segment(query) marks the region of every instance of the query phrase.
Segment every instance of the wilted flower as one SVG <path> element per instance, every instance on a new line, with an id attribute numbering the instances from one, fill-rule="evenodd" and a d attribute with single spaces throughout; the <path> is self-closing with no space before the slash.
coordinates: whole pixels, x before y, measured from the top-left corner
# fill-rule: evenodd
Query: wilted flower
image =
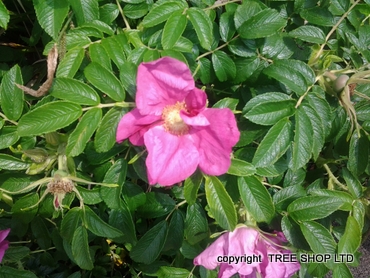
<path id="1" fill-rule="evenodd" d="M 9 229 L 1 230 L 0 233 L 0 263 L 2 260 L 6 250 L 8 249 L 9 245 L 9 241 L 5 240 L 5 239 L 8 235 L 10 231 L 10 227 Z"/>
<path id="2" fill-rule="evenodd" d="M 235 118 L 231 110 L 227 108 L 220 109 L 212 108 L 206 108 L 207 102 L 206 93 L 196 87 L 191 73 L 186 64 L 169 57 L 165 57 L 152 62 L 140 64 L 138 69 L 136 101 L 137 108 L 124 115 L 119 124 L 116 137 L 118 143 L 128 138 L 132 144 L 140 146 L 145 144 L 148 151 L 146 162 L 149 184 L 172 185 L 185 179 L 195 172 L 198 166 L 205 173 L 211 175 L 220 175 L 226 173 L 231 163 L 230 158 L 233 147 L 239 139 L 240 134 L 237 128 Z"/>
<path id="3" fill-rule="evenodd" d="M 297 262 L 276 262 L 272 259 L 275 258 L 275 254 L 291 254 L 291 251 L 285 249 L 281 246 L 287 241 L 284 236 L 280 231 L 275 235 L 270 235 L 262 234 L 257 230 L 253 228 L 243 226 L 236 229 L 232 232 L 226 232 L 221 236 L 199 255 L 194 260 L 194 265 L 201 265 L 208 269 L 214 269 L 220 265 L 218 277 L 223 278 L 227 278 L 232 276 L 237 273 L 243 278 L 256 278 L 258 273 L 265 278 L 290 278 L 294 273 L 300 269 L 300 264 Z"/>

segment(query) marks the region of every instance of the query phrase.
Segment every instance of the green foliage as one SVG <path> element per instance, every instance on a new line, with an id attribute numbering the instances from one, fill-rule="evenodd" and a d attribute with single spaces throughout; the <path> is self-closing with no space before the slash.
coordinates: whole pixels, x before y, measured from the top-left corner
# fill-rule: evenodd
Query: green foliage
<path id="1" fill-rule="evenodd" d="M 364 235 L 369 233 L 369 167 L 370 98 L 369 1 L 266 1 L 254 0 L 244 1 L 124 0 L 120 1 L 76 0 L 62 1 L 46 0 L 2 1 L 0 5 L 0 187 L 1 229 L 12 228 L 9 241 L 14 242 L 6 252 L 0 270 L 0 277 L 216 277 L 216 271 L 193 266 L 193 261 L 221 232 L 234 230 L 238 224 L 256 225 L 263 231 L 282 230 L 295 253 L 352 254 L 356 256 Z M 210 108 L 230 108 L 236 117 L 241 136 L 231 155 L 231 164 L 224 176 L 205 176 L 199 169 L 181 184 L 168 188 L 148 187 L 145 160 L 146 147 L 134 146 L 128 142 L 116 143 L 116 130 L 120 119 L 134 107 L 138 65 L 168 56 L 184 61 L 191 69 L 197 88 L 206 91 Z M 352 277 L 349 263 L 335 263 L 331 260 L 324 264 L 302 263 L 299 277 L 324 277 L 330 269 L 335 277 Z M 62 181 L 73 186 L 65 195 L 51 191 L 51 184 Z M 56 43 L 59 59 L 54 69 L 50 59 L 43 60 Z M 44 90 L 41 96 L 31 96 L 17 85 Z"/>

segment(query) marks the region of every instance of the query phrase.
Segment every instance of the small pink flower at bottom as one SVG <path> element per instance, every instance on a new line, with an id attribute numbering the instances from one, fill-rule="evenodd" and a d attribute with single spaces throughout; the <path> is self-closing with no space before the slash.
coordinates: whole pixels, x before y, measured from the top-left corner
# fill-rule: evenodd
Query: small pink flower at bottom
<path id="1" fill-rule="evenodd" d="M 270 261 L 269 256 L 279 254 L 291 254 L 291 251 L 285 249 L 281 246 L 287 241 L 281 232 L 277 232 L 276 236 L 263 234 L 252 228 L 244 226 L 237 228 L 232 232 L 227 232 L 222 235 L 198 256 L 194 260 L 194 265 L 201 265 L 210 270 L 220 266 L 218 276 L 220 278 L 228 278 L 238 273 L 241 278 L 256 278 L 258 273 L 265 278 L 289 278 L 301 268 L 299 262 L 280 262 Z M 232 262 L 229 260 L 233 257 Z M 248 262 L 246 258 L 250 259 Z"/>
<path id="2" fill-rule="evenodd" d="M 2 260 L 6 250 L 8 249 L 9 245 L 9 241 L 5 240 L 5 239 L 8 235 L 10 231 L 10 227 L 9 229 L 1 230 L 0 233 L 0 263 Z"/>
<path id="3" fill-rule="evenodd" d="M 191 72 L 185 63 L 169 57 L 165 57 L 155 61 L 139 64 L 137 79 L 136 108 L 124 115 L 119 123 L 116 135 L 117 142 L 121 142 L 128 138 L 132 144 L 139 146 L 145 145 L 148 152 L 146 163 L 149 183 L 167 186 L 180 182 L 190 176 L 199 167 L 202 172 L 211 175 L 220 175 L 226 173 L 231 163 L 230 156 L 234 145 L 238 142 L 240 133 L 237 127 L 235 118 L 231 110 L 227 108 L 218 109 L 214 108 L 206 108 L 207 102 L 207 95 L 201 90 L 196 88 Z"/>

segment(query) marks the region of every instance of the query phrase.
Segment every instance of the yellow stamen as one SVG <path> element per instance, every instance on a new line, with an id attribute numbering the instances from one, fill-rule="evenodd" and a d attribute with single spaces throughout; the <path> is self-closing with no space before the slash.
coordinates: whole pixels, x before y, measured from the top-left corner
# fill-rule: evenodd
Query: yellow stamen
<path id="1" fill-rule="evenodd" d="M 171 133 L 171 134 L 179 136 L 182 135 L 187 134 L 189 130 L 189 128 L 186 124 L 182 119 L 180 115 L 180 111 L 182 110 L 186 111 L 186 107 L 185 102 L 177 102 L 177 103 L 173 105 L 169 105 L 164 108 L 162 114 L 162 118 L 164 121 L 164 126 L 167 132 Z"/>

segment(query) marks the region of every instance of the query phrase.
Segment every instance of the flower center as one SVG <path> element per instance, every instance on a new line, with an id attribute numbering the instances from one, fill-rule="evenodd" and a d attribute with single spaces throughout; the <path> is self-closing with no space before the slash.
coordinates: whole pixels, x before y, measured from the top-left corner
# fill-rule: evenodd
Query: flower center
<path id="1" fill-rule="evenodd" d="M 185 102 L 177 102 L 177 103 L 173 105 L 169 105 L 164 108 L 162 114 L 162 118 L 164 121 L 164 126 L 167 132 L 168 132 L 174 135 L 183 135 L 188 133 L 189 129 L 189 128 L 182 119 L 180 115 L 180 111 L 182 110 L 186 110 L 186 107 Z"/>

